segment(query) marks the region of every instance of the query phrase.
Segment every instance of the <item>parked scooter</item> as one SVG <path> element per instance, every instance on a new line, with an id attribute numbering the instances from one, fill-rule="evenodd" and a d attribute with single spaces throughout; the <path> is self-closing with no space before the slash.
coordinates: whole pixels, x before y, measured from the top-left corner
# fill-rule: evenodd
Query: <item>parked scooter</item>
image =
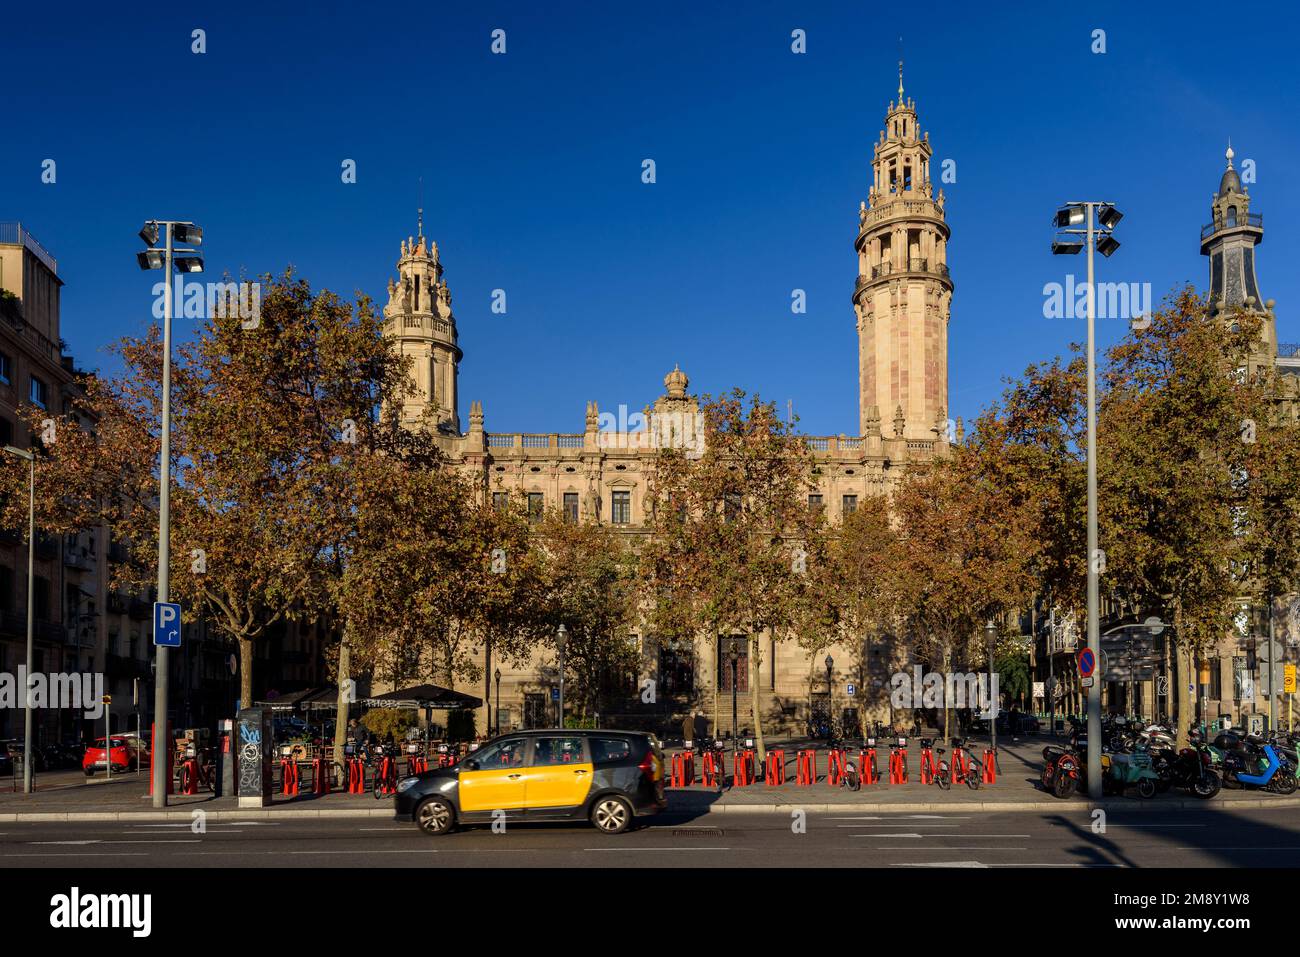
<path id="1" fill-rule="evenodd" d="M 1260 789 L 1282 794 L 1291 794 L 1297 790 L 1296 768 L 1286 758 L 1281 756 L 1271 744 L 1256 736 L 1249 735 L 1244 738 L 1228 732 L 1218 735 L 1214 744 L 1223 751 L 1223 786 L 1230 788 Z"/>

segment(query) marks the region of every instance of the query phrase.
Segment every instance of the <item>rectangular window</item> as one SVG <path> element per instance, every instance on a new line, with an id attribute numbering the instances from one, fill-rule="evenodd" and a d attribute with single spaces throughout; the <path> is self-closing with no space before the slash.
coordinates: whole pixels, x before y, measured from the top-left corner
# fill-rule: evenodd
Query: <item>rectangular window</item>
<path id="1" fill-rule="evenodd" d="M 492 492 L 492 502 L 495 509 L 503 510 L 507 507 L 508 501 L 508 492 Z"/>
<path id="2" fill-rule="evenodd" d="M 0 382 L 7 384 L 11 383 L 13 371 L 12 358 L 6 353 L 0 351 Z"/>
<path id="3" fill-rule="evenodd" d="M 614 491 L 611 495 L 611 523 L 616 524 L 631 524 L 631 493 L 627 491 Z"/>
<path id="4" fill-rule="evenodd" d="M 694 658 L 688 645 L 678 646 L 664 642 L 659 644 L 659 692 L 667 696 L 688 696 L 694 693 Z"/>
<path id="5" fill-rule="evenodd" d="M 1209 660 L 1210 676 L 1208 695 L 1211 700 L 1222 700 L 1222 676 L 1221 672 L 1222 658 L 1214 658 Z"/>
<path id="6" fill-rule="evenodd" d="M 824 508 L 824 498 L 822 494 L 808 494 L 808 507 L 811 512 L 820 513 Z"/>
<path id="7" fill-rule="evenodd" d="M 30 378 L 29 401 L 43 409 L 47 407 L 49 396 L 49 392 L 48 385 L 41 379 L 33 375 Z"/>
<path id="8" fill-rule="evenodd" d="M 539 492 L 529 492 L 527 495 L 528 516 L 530 524 L 536 524 L 541 520 L 544 510 L 544 494 Z"/>
<path id="9" fill-rule="evenodd" d="M 50 620 L 50 583 L 47 578 L 37 575 L 34 579 L 34 590 L 33 613 L 35 618 L 46 621 Z"/>
<path id="10" fill-rule="evenodd" d="M 14 424 L 6 417 L 0 415 L 0 444 L 5 445 L 13 445 Z"/>
<path id="11" fill-rule="evenodd" d="M 563 506 L 564 520 L 572 524 L 576 524 L 579 519 L 579 495 L 575 492 L 567 492 L 563 494 Z"/>
<path id="12" fill-rule="evenodd" d="M 844 515 L 848 515 L 856 512 L 858 500 L 857 495 L 849 495 L 847 494 L 842 496 L 842 510 Z"/>
<path id="13" fill-rule="evenodd" d="M 1242 656 L 1234 656 L 1232 660 L 1233 664 L 1234 684 L 1234 701 L 1238 703 L 1254 699 L 1254 684 L 1253 675 L 1247 666 L 1247 659 Z"/>

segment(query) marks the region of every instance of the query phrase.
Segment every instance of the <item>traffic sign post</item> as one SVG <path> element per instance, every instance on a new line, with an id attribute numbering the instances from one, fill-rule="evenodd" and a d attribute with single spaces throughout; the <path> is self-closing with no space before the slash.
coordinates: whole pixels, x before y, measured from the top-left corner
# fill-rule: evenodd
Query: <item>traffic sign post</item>
<path id="1" fill-rule="evenodd" d="M 153 606 L 153 642 L 155 646 L 177 648 L 181 646 L 181 607 L 179 603 L 155 602 Z"/>
<path id="2" fill-rule="evenodd" d="M 856 686 L 852 683 L 848 683 L 846 687 L 846 695 L 849 697 L 854 697 L 856 692 Z"/>
<path id="3" fill-rule="evenodd" d="M 1091 677 L 1096 669 L 1096 657 L 1090 648 L 1084 648 L 1077 654 L 1077 661 L 1080 677 L 1086 679 Z"/>

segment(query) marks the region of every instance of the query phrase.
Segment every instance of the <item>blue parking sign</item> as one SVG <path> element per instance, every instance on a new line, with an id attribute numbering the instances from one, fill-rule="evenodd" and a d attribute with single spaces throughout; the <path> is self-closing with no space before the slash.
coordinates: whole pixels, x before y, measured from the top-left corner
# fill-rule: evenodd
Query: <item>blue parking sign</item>
<path id="1" fill-rule="evenodd" d="M 551 689 L 551 699 L 554 703 L 559 701 L 559 688 L 554 685 Z"/>
<path id="2" fill-rule="evenodd" d="M 181 643 L 181 606 L 177 603 L 155 602 L 153 606 L 153 642 L 155 646 L 179 647 Z"/>

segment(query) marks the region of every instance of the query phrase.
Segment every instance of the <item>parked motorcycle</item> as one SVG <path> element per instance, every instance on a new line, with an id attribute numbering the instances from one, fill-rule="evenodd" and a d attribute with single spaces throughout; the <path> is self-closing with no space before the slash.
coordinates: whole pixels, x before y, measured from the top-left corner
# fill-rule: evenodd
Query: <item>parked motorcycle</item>
<path id="1" fill-rule="evenodd" d="M 1159 790 L 1166 790 L 1171 787 L 1185 788 L 1196 797 L 1203 799 L 1213 798 L 1220 791 L 1221 781 L 1215 767 L 1214 757 L 1209 747 L 1194 742 L 1192 746 L 1175 752 L 1171 749 L 1150 749 L 1153 765 L 1160 779 Z"/>

